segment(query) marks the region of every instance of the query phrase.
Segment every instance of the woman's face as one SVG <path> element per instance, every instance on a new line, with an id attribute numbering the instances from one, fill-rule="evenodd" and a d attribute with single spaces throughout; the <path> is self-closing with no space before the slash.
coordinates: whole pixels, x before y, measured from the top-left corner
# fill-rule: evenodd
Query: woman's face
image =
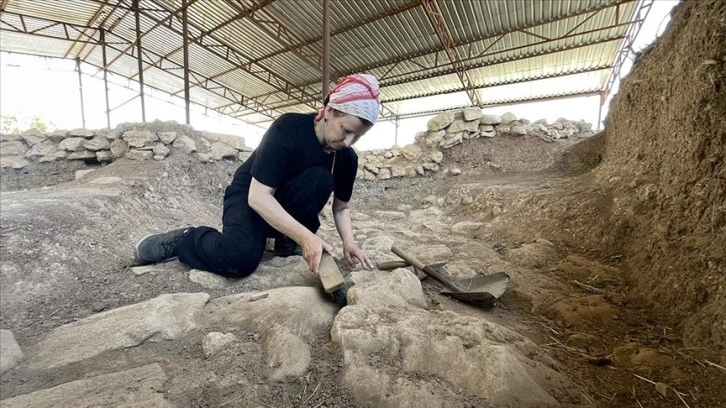
<path id="1" fill-rule="evenodd" d="M 374 126 L 363 121 L 359 117 L 336 111 L 330 107 L 326 107 L 326 114 L 328 119 L 328 123 L 325 127 L 325 143 L 328 148 L 334 150 L 339 150 L 343 148 L 352 146 L 356 142 L 369 130 Z"/>

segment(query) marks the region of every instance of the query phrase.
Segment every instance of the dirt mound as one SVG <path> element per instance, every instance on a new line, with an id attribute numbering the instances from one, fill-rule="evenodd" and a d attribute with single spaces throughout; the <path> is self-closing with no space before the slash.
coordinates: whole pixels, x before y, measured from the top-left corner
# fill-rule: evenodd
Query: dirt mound
<path id="1" fill-rule="evenodd" d="M 674 322 L 680 322 L 687 339 L 696 344 L 716 344 L 726 348 L 726 39 L 726 3 L 720 0 L 704 0 L 679 4 L 666 33 L 658 43 L 643 54 L 614 100 L 606 124 L 607 140 L 604 163 L 598 171 L 598 178 L 613 181 L 614 199 L 631 208 L 631 215 L 624 214 L 623 221 L 632 232 L 628 249 L 635 291 L 642 294 L 643 298 L 669 312 Z M 635 197 L 623 185 L 639 184 Z"/>
<path id="2" fill-rule="evenodd" d="M 596 251 L 608 259 L 625 260 L 634 298 L 669 315 L 670 324 L 681 329 L 687 344 L 714 346 L 723 352 L 726 345 L 726 162 L 726 2 L 714 1 L 683 2 L 676 10 L 669 28 L 658 43 L 643 54 L 613 102 L 605 132 L 573 147 L 564 153 L 552 168 L 572 177 L 553 177 L 546 183 L 532 182 L 529 193 L 509 189 L 505 183 L 498 189 L 474 189 L 467 193 L 476 197 L 473 204 L 464 210 L 465 215 L 487 220 L 497 213 L 503 213 L 493 224 L 515 237 L 535 234 L 571 247 Z"/>

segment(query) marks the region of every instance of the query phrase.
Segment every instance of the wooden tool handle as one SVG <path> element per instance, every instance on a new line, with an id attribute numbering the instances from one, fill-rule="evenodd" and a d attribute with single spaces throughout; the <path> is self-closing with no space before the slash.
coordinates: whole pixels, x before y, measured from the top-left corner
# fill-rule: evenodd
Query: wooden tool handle
<path id="1" fill-rule="evenodd" d="M 326 293 L 331 293 L 344 287 L 344 279 L 333 257 L 327 253 L 323 252 L 318 271 L 324 289 Z"/>
<path id="2" fill-rule="evenodd" d="M 385 262 L 380 262 L 377 266 L 378 270 L 383 270 L 390 271 L 399 268 L 404 268 L 410 266 L 411 266 L 411 264 L 405 261 L 383 261 Z"/>
<path id="3" fill-rule="evenodd" d="M 452 291 L 452 292 L 459 293 L 466 292 L 450 280 L 432 268 L 427 267 L 421 262 L 417 259 L 410 255 L 405 253 L 401 250 L 395 246 L 391 246 L 391 251 L 416 268 L 421 270 L 428 275 L 432 277 Z"/>

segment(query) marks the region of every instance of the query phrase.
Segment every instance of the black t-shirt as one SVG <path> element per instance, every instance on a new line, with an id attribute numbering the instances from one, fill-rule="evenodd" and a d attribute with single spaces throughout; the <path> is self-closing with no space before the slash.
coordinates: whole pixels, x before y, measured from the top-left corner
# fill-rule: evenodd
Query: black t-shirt
<path id="1" fill-rule="evenodd" d="M 285 113 L 274 121 L 263 137 L 259 145 L 244 164 L 236 171 L 233 182 L 244 187 L 248 190 L 253 177 L 263 184 L 273 188 L 278 188 L 284 185 L 291 179 L 305 169 L 314 166 L 322 166 L 332 170 L 334 181 L 334 194 L 336 198 L 346 202 L 350 201 L 358 164 L 358 156 L 352 148 L 344 148 L 334 153 L 326 153 L 318 140 L 314 130 L 314 114 Z"/>

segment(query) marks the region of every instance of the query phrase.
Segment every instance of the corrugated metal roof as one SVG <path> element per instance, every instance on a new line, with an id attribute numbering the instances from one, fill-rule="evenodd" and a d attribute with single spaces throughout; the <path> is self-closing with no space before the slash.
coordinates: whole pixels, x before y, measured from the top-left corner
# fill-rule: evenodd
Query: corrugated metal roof
<path id="1" fill-rule="evenodd" d="M 381 82 L 386 114 L 409 115 L 471 105 L 464 83 L 468 83 L 483 105 L 603 91 L 617 56 L 653 0 L 518 0 L 496 1 L 468 0 L 331 0 L 331 74 L 342 75 L 364 71 L 376 75 Z M 191 101 L 253 123 L 267 121 L 283 112 L 309 112 L 321 103 L 322 1 L 250 0 L 222 1 L 196 0 L 138 0 L 144 80 L 149 87 L 184 96 L 184 69 L 181 6 L 188 1 L 188 45 Z M 138 65 L 135 0 L 6 0 L 0 14 L 0 50 L 4 51 L 64 58 L 76 58 L 103 69 L 100 29 L 105 30 L 108 71 L 138 80 Z M 450 39 L 452 49 L 444 47 Z"/>

